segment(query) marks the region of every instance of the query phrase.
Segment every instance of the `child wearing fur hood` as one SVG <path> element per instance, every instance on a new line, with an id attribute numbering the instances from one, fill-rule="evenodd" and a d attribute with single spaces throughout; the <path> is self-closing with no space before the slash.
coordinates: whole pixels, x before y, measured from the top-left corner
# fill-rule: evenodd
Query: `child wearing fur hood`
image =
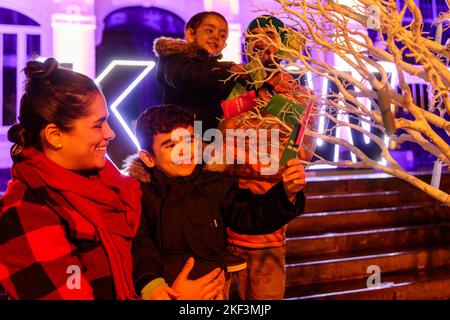
<path id="1" fill-rule="evenodd" d="M 193 16 L 188 22 L 185 29 L 185 39 L 161 38 L 155 40 L 154 47 L 155 54 L 160 58 L 157 67 L 157 79 L 163 89 L 164 95 L 164 103 L 178 105 L 192 112 L 196 120 L 202 120 L 203 130 L 218 127 L 219 120 L 222 116 L 221 101 L 227 98 L 236 83 L 237 77 L 230 78 L 233 72 L 243 71 L 243 67 L 232 62 L 217 61 L 222 57 L 221 53 L 225 46 L 228 35 L 228 23 L 222 15 L 216 12 L 202 12 Z"/>
<path id="2" fill-rule="evenodd" d="M 142 193 L 142 217 L 139 230 L 133 242 L 133 271 L 136 290 L 145 299 L 183 299 L 178 295 L 177 284 L 178 275 L 190 257 L 195 258 L 195 265 L 191 271 L 189 280 L 205 276 L 217 268 L 224 270 L 229 274 L 246 268 L 246 260 L 230 253 L 227 248 L 225 228 L 230 227 L 239 232 L 247 234 L 256 234 L 272 232 L 278 229 L 296 217 L 304 211 L 305 197 L 302 191 L 305 184 L 304 170 L 297 159 L 292 159 L 283 171 L 283 179 L 263 195 L 254 195 L 248 190 L 240 189 L 236 179 L 197 163 L 193 150 L 196 146 L 192 115 L 182 108 L 171 105 L 148 108 L 138 119 L 136 126 L 136 134 L 141 144 L 142 150 L 127 161 L 126 171 L 129 175 L 141 181 Z M 220 291 L 215 298 L 228 298 L 229 279 Z M 179 140 L 173 138 L 178 135 L 180 129 L 182 134 Z M 179 162 L 178 157 L 185 160 Z"/>

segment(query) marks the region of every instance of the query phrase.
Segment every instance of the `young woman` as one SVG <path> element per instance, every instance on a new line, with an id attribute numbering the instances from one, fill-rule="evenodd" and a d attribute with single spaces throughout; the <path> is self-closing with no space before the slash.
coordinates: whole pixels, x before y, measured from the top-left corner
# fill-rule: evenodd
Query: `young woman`
<path id="1" fill-rule="evenodd" d="M 130 299 L 135 296 L 132 283 L 131 242 L 139 223 L 140 209 L 139 186 L 132 180 L 120 175 L 114 165 L 106 159 L 106 152 L 109 141 L 115 137 L 107 122 L 108 112 L 104 97 L 94 82 L 86 76 L 58 67 L 57 60 L 49 59 L 44 63 L 30 61 L 24 71 L 27 77 L 25 92 L 21 100 L 19 123 L 9 129 L 8 137 L 14 144 L 11 150 L 13 160 L 12 179 L 1 202 L 0 225 L 0 280 L 9 298 L 18 299 Z"/>
<path id="2" fill-rule="evenodd" d="M 141 192 L 138 182 L 122 175 L 106 157 L 108 142 L 115 137 L 107 122 L 108 112 L 104 97 L 92 79 L 78 73 L 59 67 L 57 61 L 51 58 L 44 63 L 30 61 L 24 70 L 27 77 L 25 92 L 21 100 L 19 123 L 10 128 L 7 138 L 14 143 L 10 153 L 13 159 L 12 177 L 5 194 L 0 200 L 0 282 L 10 299 L 132 299 L 137 297 L 134 289 L 132 275 L 131 241 L 139 225 L 141 209 Z M 201 298 L 206 290 L 215 290 L 219 280 L 211 281 L 220 271 L 196 281 L 190 281 L 188 287 L 196 289 L 194 296 L 184 295 L 193 298 Z M 185 277 L 192 265 L 187 265 L 180 277 L 179 291 L 172 292 L 175 297 L 182 296 Z"/>

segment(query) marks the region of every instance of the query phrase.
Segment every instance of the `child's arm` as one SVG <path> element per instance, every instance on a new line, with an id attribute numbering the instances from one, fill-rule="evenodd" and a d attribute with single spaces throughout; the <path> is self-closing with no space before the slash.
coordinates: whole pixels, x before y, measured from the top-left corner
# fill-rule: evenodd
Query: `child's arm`
<path id="1" fill-rule="evenodd" d="M 163 278 L 164 271 L 161 256 L 159 250 L 153 242 L 145 215 L 143 210 L 140 225 L 137 233 L 133 241 L 132 249 L 133 261 L 133 275 L 136 292 L 141 295 L 144 288 L 146 288 L 145 292 L 147 296 L 151 294 L 152 291 L 166 284 Z M 152 282 L 153 282 L 153 286 L 147 286 Z M 145 209 L 144 204 L 143 209 Z"/>
<path id="2" fill-rule="evenodd" d="M 224 86 L 223 80 L 229 79 L 231 68 L 236 65 L 232 62 L 204 61 L 195 60 L 191 58 L 183 56 L 175 56 L 177 57 L 161 58 L 160 62 L 158 78 L 162 78 L 164 83 L 177 90 L 222 90 Z M 229 81 L 226 83 L 233 83 L 230 87 L 234 86 L 234 81 Z"/>
<path id="3" fill-rule="evenodd" d="M 283 183 L 278 183 L 266 193 L 262 195 L 254 195 L 247 189 L 240 189 L 236 180 L 231 178 L 225 178 L 223 205 L 223 216 L 226 224 L 236 232 L 243 234 L 263 234 L 272 232 L 280 228 L 299 215 L 304 212 L 305 202 L 305 197 L 302 190 L 305 183 L 305 174 L 298 160 L 288 161 L 287 168 L 283 171 Z"/>

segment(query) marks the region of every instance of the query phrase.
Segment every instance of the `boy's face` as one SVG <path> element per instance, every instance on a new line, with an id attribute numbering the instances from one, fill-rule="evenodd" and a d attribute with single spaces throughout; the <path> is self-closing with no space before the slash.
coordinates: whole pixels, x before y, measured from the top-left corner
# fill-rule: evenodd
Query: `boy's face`
<path id="1" fill-rule="evenodd" d="M 260 56 L 263 63 L 266 66 L 272 62 L 272 56 L 278 52 L 278 48 L 271 43 L 278 43 L 279 39 L 279 35 L 271 28 L 267 27 L 258 27 L 251 30 L 250 33 L 255 36 L 250 38 L 248 42 L 248 48 L 251 52 L 255 53 Z"/>
<path id="2" fill-rule="evenodd" d="M 222 19 L 214 15 L 208 15 L 200 24 L 195 30 L 189 28 L 185 30 L 185 35 L 188 42 L 197 44 L 201 48 L 207 51 L 209 54 L 214 56 L 220 54 L 224 48 L 228 35 L 228 26 L 226 22 Z"/>
<path id="3" fill-rule="evenodd" d="M 196 165 L 194 147 L 195 149 L 194 129 L 191 125 L 185 128 L 180 127 L 175 129 L 168 133 L 159 133 L 154 136 L 153 145 L 153 152 L 141 151 L 139 154 L 142 161 L 150 168 L 156 167 L 167 176 L 172 177 L 181 177 L 188 176 L 194 172 Z M 171 141 L 175 133 L 180 138 L 175 141 Z"/>

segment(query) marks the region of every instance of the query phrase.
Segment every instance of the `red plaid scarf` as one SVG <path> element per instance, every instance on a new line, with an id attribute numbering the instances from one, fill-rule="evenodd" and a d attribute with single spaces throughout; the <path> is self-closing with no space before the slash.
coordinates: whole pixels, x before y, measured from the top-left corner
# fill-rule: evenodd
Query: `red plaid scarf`
<path id="1" fill-rule="evenodd" d="M 137 231 L 139 225 L 141 210 L 141 190 L 137 181 L 122 175 L 108 159 L 106 166 L 91 179 L 61 167 L 33 148 L 25 148 L 18 154 L 14 156 L 13 177 L 22 181 L 36 193 L 56 213 L 64 220 L 70 220 L 72 225 L 84 226 L 87 219 L 95 228 L 108 257 L 118 299 L 132 299 L 136 297 L 133 284 L 132 271 L 131 240 Z"/>

